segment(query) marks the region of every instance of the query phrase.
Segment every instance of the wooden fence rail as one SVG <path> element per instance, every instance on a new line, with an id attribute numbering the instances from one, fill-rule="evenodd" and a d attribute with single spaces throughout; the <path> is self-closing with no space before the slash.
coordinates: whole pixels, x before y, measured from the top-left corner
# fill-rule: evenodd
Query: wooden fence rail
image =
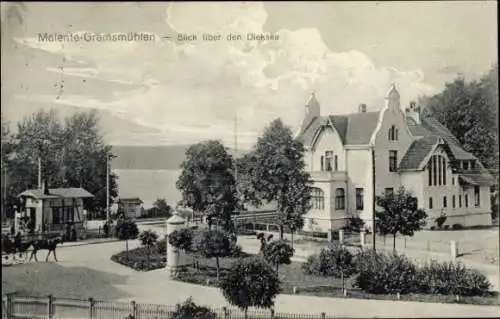
<path id="1" fill-rule="evenodd" d="M 12 293 L 3 296 L 2 301 L 2 319 L 9 319 L 19 318 L 50 319 L 66 318 L 83 319 L 166 319 L 171 318 L 176 309 L 175 305 L 150 304 L 131 302 L 113 302 L 97 300 L 90 298 L 88 300 L 80 299 L 58 298 L 51 296 L 43 297 L 23 296 Z M 293 314 L 277 313 L 272 309 L 249 309 L 247 318 L 299 319 L 312 319 L 335 318 L 333 317 L 327 317 L 325 313 L 317 314 Z M 227 307 L 212 307 L 211 310 L 221 319 L 241 319 L 245 318 L 243 311 L 237 308 Z"/>

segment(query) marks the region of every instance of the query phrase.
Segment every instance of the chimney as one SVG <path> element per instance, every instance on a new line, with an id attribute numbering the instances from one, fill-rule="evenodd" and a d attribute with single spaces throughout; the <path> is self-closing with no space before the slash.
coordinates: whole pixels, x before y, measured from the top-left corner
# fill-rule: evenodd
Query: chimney
<path id="1" fill-rule="evenodd" d="M 406 117 L 409 118 L 410 118 L 414 120 L 416 124 L 420 124 L 420 107 L 417 107 L 416 103 L 415 101 L 411 101 L 409 107 L 405 109 Z"/>
<path id="2" fill-rule="evenodd" d="M 360 104 L 359 107 L 359 113 L 365 113 L 366 111 L 366 104 Z"/>
<path id="3" fill-rule="evenodd" d="M 49 191 L 48 182 L 46 180 L 43 182 L 42 191 L 44 195 L 49 195 Z"/>

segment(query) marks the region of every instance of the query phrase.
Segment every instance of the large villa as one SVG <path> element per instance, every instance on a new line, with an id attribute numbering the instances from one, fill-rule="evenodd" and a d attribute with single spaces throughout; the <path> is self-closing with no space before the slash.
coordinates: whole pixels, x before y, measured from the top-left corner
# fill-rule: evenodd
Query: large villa
<path id="1" fill-rule="evenodd" d="M 364 221 L 368 228 L 372 228 L 373 222 L 372 214 L 374 197 L 396 191 L 402 186 L 412 192 L 418 202 L 418 206 L 426 211 L 428 215 L 427 227 L 433 226 L 437 217 L 447 215 L 445 225 L 459 224 L 464 226 L 491 225 L 490 186 L 496 182 L 475 156 L 464 150 L 452 133 L 432 117 L 422 116 L 419 108 L 413 102 L 403 111 L 400 102 L 400 96 L 394 84 L 387 94 L 385 105 L 377 112 L 366 112 L 366 105 L 360 105 L 358 113 L 342 115 L 322 115 L 320 104 L 313 94 L 305 107 L 305 116 L 297 136 L 306 146 L 306 166 L 313 179 L 312 209 L 306 215 L 305 230 L 324 232 L 342 227 L 349 216 L 360 216 Z"/>

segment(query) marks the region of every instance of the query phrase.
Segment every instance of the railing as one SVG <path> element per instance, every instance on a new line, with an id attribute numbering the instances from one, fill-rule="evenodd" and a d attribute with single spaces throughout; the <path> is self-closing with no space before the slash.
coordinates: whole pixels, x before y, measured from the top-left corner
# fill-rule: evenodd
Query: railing
<path id="1" fill-rule="evenodd" d="M 131 302 L 114 302 L 95 300 L 91 298 L 87 300 L 80 299 L 56 298 L 52 296 L 44 297 L 23 296 L 12 293 L 2 297 L 3 301 L 2 308 L 3 318 L 9 319 L 14 318 L 43 318 L 54 319 L 58 318 L 93 319 L 101 318 L 110 319 L 126 319 L 130 318 L 137 319 L 170 318 L 176 310 L 176 305 L 171 305 L 151 304 Z M 333 317 L 327 317 L 325 313 L 317 314 L 295 314 L 277 313 L 272 309 L 249 309 L 247 313 L 248 318 L 259 318 L 306 319 L 335 318 Z M 216 314 L 217 318 L 226 319 L 241 319 L 245 318 L 243 311 L 237 308 L 229 307 L 214 307 L 209 309 Z"/>

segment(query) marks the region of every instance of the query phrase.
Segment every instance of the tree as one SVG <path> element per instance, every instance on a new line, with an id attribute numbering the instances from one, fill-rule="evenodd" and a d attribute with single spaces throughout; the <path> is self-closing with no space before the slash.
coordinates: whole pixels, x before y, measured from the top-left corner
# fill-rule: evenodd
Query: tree
<path id="1" fill-rule="evenodd" d="M 270 234 L 266 237 L 264 233 L 260 233 L 256 236 L 260 243 L 260 251 L 263 255 L 263 252 L 266 247 L 268 243 L 270 243 L 273 238 L 273 234 Z"/>
<path id="2" fill-rule="evenodd" d="M 276 272 L 278 272 L 280 264 L 285 264 L 289 265 L 291 262 L 290 258 L 294 255 L 294 250 L 288 242 L 284 240 L 278 240 L 270 243 L 266 245 L 263 251 L 263 255 L 265 259 L 276 267 Z"/>
<path id="3" fill-rule="evenodd" d="M 199 306 L 194 303 L 191 297 L 181 304 L 176 304 L 176 310 L 171 314 L 169 318 L 174 319 L 216 319 L 217 315 L 207 307 Z"/>
<path id="4" fill-rule="evenodd" d="M 301 142 L 293 138 L 291 129 L 283 124 L 280 119 L 276 119 L 267 127 L 250 154 L 242 160 L 242 163 L 252 162 L 252 165 L 243 170 L 247 181 L 244 193 L 245 198 L 257 203 L 263 201 L 276 203 L 280 226 L 280 239 L 283 239 L 284 227 L 288 227 L 292 232 L 303 226 L 302 216 L 307 212 L 310 206 L 311 191 L 309 174 L 305 172 L 304 147 Z"/>
<path id="5" fill-rule="evenodd" d="M 123 219 L 125 220 L 120 220 L 117 222 L 116 229 L 117 237 L 121 240 L 125 240 L 126 246 L 126 257 L 128 261 L 128 240 L 135 239 L 136 239 L 139 233 L 139 231 L 136 223 L 132 220 L 128 219 Z"/>
<path id="6" fill-rule="evenodd" d="M 181 166 L 182 171 L 176 184 L 177 188 L 181 191 L 183 198 L 183 204 L 197 212 L 204 213 L 207 217 L 210 228 L 212 218 L 216 217 L 225 221 L 227 226 L 229 226 L 231 215 L 238 206 L 238 201 L 234 174 L 233 159 L 224 146 L 218 141 L 209 141 L 190 146 L 186 152 L 186 158 Z"/>
<path id="7" fill-rule="evenodd" d="M 111 146 L 105 144 L 99 130 L 99 119 L 95 112 L 83 113 L 77 113 L 65 119 L 64 124 L 60 122 L 58 113 L 53 110 L 47 111 L 41 110 L 17 123 L 18 130 L 14 137 L 16 142 L 13 148 L 13 157 L 8 160 L 10 187 L 13 191 L 9 195 L 16 196 L 21 192 L 29 188 L 37 188 L 38 180 L 38 162 L 40 158 L 42 177 L 51 188 L 62 187 L 83 187 L 95 196 L 85 202 L 85 207 L 91 211 L 106 208 L 106 170 L 107 156 L 110 160 L 114 157 L 111 151 Z M 109 175 L 110 195 L 110 201 L 117 196 L 117 190 L 116 175 L 111 171 Z"/>
<path id="8" fill-rule="evenodd" d="M 365 223 L 364 222 L 362 218 L 355 216 L 353 216 L 348 219 L 344 228 L 345 231 L 350 232 L 358 233 L 362 231 Z"/>
<path id="9" fill-rule="evenodd" d="M 193 245 L 193 249 L 204 257 L 207 258 L 215 258 L 216 260 L 217 280 L 221 279 L 220 278 L 219 258 L 229 256 L 231 252 L 232 244 L 229 235 L 225 232 L 218 230 L 206 230 L 199 233 L 194 239 Z"/>
<path id="10" fill-rule="evenodd" d="M 157 210 L 159 215 L 163 217 L 167 217 L 167 218 L 171 216 L 171 208 L 167 203 L 166 199 L 156 199 L 154 203 L 153 202 L 153 207 Z"/>
<path id="11" fill-rule="evenodd" d="M 402 186 L 397 193 L 393 194 L 389 193 L 383 196 L 376 196 L 376 203 L 382 210 L 376 212 L 376 219 L 377 229 L 382 235 L 393 234 L 393 249 L 395 250 L 397 232 L 404 236 L 413 236 L 414 232 L 421 230 L 424 225 L 427 215 L 422 209 L 418 209 L 416 199 Z"/>
<path id="12" fill-rule="evenodd" d="M 187 228 L 184 228 L 176 230 L 168 235 L 168 240 L 169 244 L 176 248 L 180 250 L 185 250 L 183 251 L 188 252 L 192 250 L 193 240 L 193 232 L 191 229 Z"/>
<path id="13" fill-rule="evenodd" d="M 466 82 L 464 78 L 459 76 L 452 83 L 447 83 L 443 92 L 430 97 L 421 98 L 420 103 L 425 109 L 427 115 L 432 115 L 452 133 L 465 150 L 470 152 L 479 159 L 482 164 L 491 169 L 498 169 L 498 74 L 498 63 L 478 81 Z"/>
<path id="14" fill-rule="evenodd" d="M 150 257 L 151 247 L 155 245 L 158 239 L 158 234 L 152 230 L 148 229 L 143 231 L 139 234 L 139 239 L 142 245 L 147 247 L 147 262 L 149 268 L 150 262 Z"/>
<path id="15" fill-rule="evenodd" d="M 222 279 L 220 287 L 227 301 L 232 305 L 234 305 L 244 310 L 245 318 L 247 318 L 247 312 L 249 307 L 270 308 L 274 305 L 274 298 L 279 292 L 279 287 L 280 283 L 276 272 L 272 269 L 270 265 L 260 258 L 255 256 L 237 260 L 231 267 L 227 275 Z"/>

